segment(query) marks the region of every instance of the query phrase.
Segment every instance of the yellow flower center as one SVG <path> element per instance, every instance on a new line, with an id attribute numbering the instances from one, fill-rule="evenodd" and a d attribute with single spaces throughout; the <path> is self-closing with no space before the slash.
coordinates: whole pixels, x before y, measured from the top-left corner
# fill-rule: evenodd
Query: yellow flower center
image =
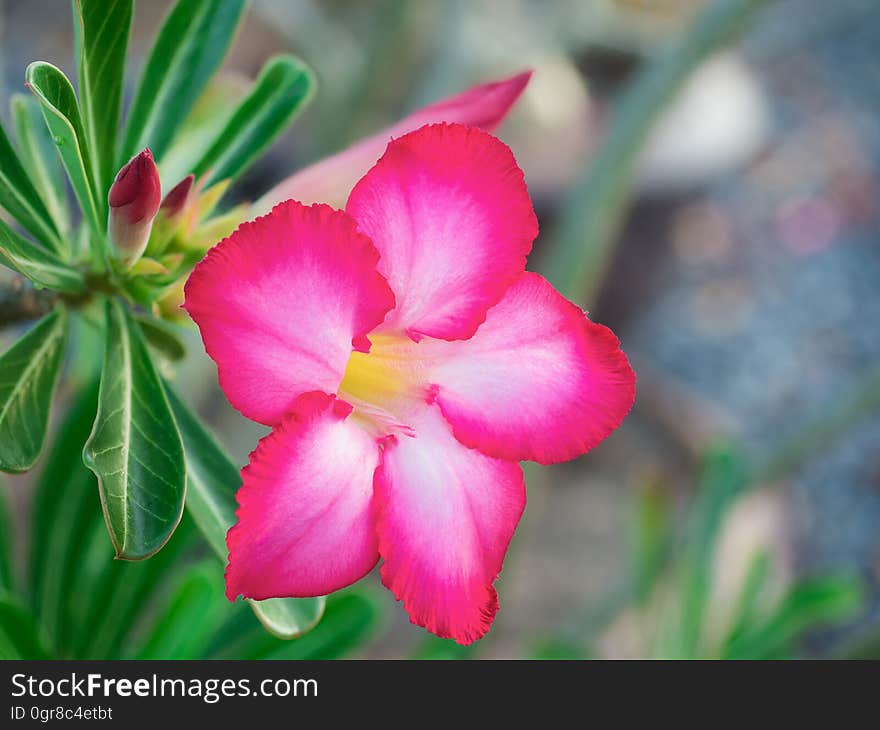
<path id="1" fill-rule="evenodd" d="M 352 352 L 339 388 L 339 397 L 355 405 L 354 417 L 381 431 L 407 430 L 405 423 L 407 412 L 414 403 L 424 399 L 427 392 L 423 376 L 427 363 L 418 357 L 418 345 L 404 335 L 370 335 L 371 348 L 369 353 Z"/>

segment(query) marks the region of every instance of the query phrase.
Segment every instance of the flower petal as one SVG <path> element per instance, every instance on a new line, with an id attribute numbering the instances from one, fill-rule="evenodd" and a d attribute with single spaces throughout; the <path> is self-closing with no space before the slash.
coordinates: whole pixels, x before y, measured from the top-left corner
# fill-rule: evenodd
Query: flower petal
<path id="1" fill-rule="evenodd" d="M 323 393 L 308 393 L 299 398 L 291 415 L 260 442 L 242 473 L 243 483 L 238 493 L 238 521 L 228 532 L 229 563 L 226 572 L 227 595 L 232 601 L 239 595 L 259 600 L 274 597 L 304 597 L 324 595 L 355 582 L 368 573 L 377 562 L 378 556 L 371 501 L 374 472 L 379 462 L 379 445 L 348 417 L 352 406 Z"/>
<path id="2" fill-rule="evenodd" d="M 437 358 L 437 363 L 428 376 L 433 384 L 434 397 L 462 444 L 499 458 L 553 463 L 574 458 L 595 447 L 619 425 L 632 406 L 635 395 L 635 376 L 612 331 L 589 320 L 579 308 L 562 297 L 544 278 L 527 271 L 512 285 L 499 304 L 489 310 L 486 321 L 469 341 L 457 343 L 425 341 L 419 344 L 422 356 Z"/>
<path id="3" fill-rule="evenodd" d="M 424 336 L 451 339 L 469 338 L 484 319 L 488 308 L 498 302 L 508 286 L 521 272 L 539 228 L 522 174 L 509 148 L 491 135 L 474 128 L 446 124 L 426 126 L 391 142 L 382 158 L 353 189 L 346 208 L 380 251 L 379 271 L 386 276 L 398 302 L 383 324 L 380 331 L 406 331 L 415 341 Z"/>
<path id="4" fill-rule="evenodd" d="M 414 424 L 417 436 L 392 438 L 386 444 L 382 465 L 376 472 L 375 497 L 382 581 L 403 602 L 413 622 L 440 636 L 466 645 L 482 637 L 488 630 L 499 607 L 493 583 L 501 569 L 506 550 L 526 503 L 522 469 L 515 463 L 489 458 L 458 443 L 436 407 L 425 407 Z"/>
<path id="5" fill-rule="evenodd" d="M 212 249 L 194 271 L 186 284 L 185 308 L 199 326 L 208 353 L 218 365 L 220 384 L 232 404 L 249 418 L 272 426 L 281 420 L 299 394 L 316 390 L 335 392 L 353 348 L 368 350 L 367 333 L 380 323 L 395 301 L 385 279 L 375 270 L 378 254 L 368 239 L 356 231 L 354 221 L 344 213 L 325 206 L 307 207 L 292 201 L 278 205 L 270 214 L 243 225 Z"/>
<path id="6" fill-rule="evenodd" d="M 325 202 L 337 207 L 342 207 L 355 184 L 381 156 L 390 140 L 403 135 L 426 124 L 442 122 L 460 123 L 492 131 L 500 124 L 529 81 L 532 71 L 526 71 L 509 78 L 472 87 L 464 92 L 419 109 L 394 125 L 298 172 L 284 180 L 267 193 L 256 205 L 264 211 L 281 200 L 294 199 L 304 202 Z"/>

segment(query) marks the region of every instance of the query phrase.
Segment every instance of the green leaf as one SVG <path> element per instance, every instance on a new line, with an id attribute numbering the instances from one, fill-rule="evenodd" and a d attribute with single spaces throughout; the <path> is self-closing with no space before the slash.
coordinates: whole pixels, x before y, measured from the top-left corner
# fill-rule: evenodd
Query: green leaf
<path id="1" fill-rule="evenodd" d="M 104 242 L 104 226 L 98 212 L 104 207 L 98 203 L 99 197 L 86 134 L 82 121 L 76 96 L 70 81 L 58 68 L 46 62 L 33 62 L 26 69 L 26 84 L 33 92 L 41 104 L 43 115 L 82 210 L 97 243 Z"/>
<path id="2" fill-rule="evenodd" d="M 80 40 L 79 69 L 79 93 L 98 185 L 98 192 L 108 192 L 116 171 L 116 144 L 122 101 L 125 60 L 134 4 L 133 0 L 74 0 Z M 104 197 L 97 201 L 104 211 Z"/>
<path id="3" fill-rule="evenodd" d="M 45 643 L 40 633 L 40 628 L 33 616 L 10 597 L 0 597 L 0 659 L 5 660 L 18 659 L 43 660 L 52 658 L 45 647 Z"/>
<path id="4" fill-rule="evenodd" d="M 682 562 L 681 611 L 675 646 L 670 650 L 671 656 L 687 658 L 698 656 L 701 649 L 705 615 L 712 579 L 711 563 L 714 559 L 717 539 L 725 517 L 734 503 L 748 485 L 750 478 L 749 471 L 743 455 L 722 445 L 709 450 L 705 458 L 697 494 L 689 521 L 685 547 L 685 556 Z"/>
<path id="5" fill-rule="evenodd" d="M 270 634 L 282 639 L 291 639 L 299 637 L 310 631 L 321 621 L 325 608 L 325 597 L 301 599 L 277 598 L 249 602 L 255 614 L 262 625 Z"/>
<path id="6" fill-rule="evenodd" d="M 803 636 L 806 632 L 824 625 L 839 623 L 854 617 L 864 604 L 864 591 L 860 580 L 850 577 L 831 577 L 827 578 L 816 578 L 804 581 L 792 588 L 773 613 L 763 622 L 750 628 L 731 641 L 726 650 L 725 658 L 736 659 L 772 659 L 788 657 L 796 640 Z"/>
<path id="7" fill-rule="evenodd" d="M 56 251 L 62 250 L 59 234 L 46 207 L 15 152 L 1 124 L 0 127 L 0 205 L 21 224 L 21 226 L 41 242 Z"/>
<path id="8" fill-rule="evenodd" d="M 186 347 L 172 326 L 154 317 L 139 313 L 135 318 L 148 344 L 160 352 L 171 361 L 178 361 L 184 358 L 186 354 Z"/>
<path id="9" fill-rule="evenodd" d="M 223 180 L 237 177 L 257 158 L 263 153 L 310 100 L 315 91 L 315 77 L 311 70 L 300 60 L 291 56 L 278 56 L 269 60 L 256 81 L 254 87 L 229 120 L 214 142 L 191 171 L 199 178 L 210 172 L 207 185 Z"/>
<path id="10" fill-rule="evenodd" d="M 14 472 L 26 471 L 34 465 L 42 449 L 46 435 L 51 405 L 57 384 L 64 353 L 67 329 L 67 317 L 63 309 L 56 309 L 41 320 L 0 358 L 0 470 Z"/>
<path id="11" fill-rule="evenodd" d="M 457 643 L 453 640 L 432 635 L 428 635 L 423 637 L 410 656 L 411 659 L 426 660 L 461 660 L 473 658 L 479 649 L 479 642 L 464 646 Z M 542 655 L 529 658 L 548 658 Z M 550 658 L 567 658 L 554 655 Z M 542 651 L 546 648 L 541 646 Z"/>
<path id="12" fill-rule="evenodd" d="M 39 196 L 42 200 L 59 234 L 57 252 L 64 254 L 70 250 L 67 239 L 70 229 L 70 221 L 65 180 L 63 171 L 51 137 L 43 119 L 39 102 L 32 96 L 16 93 L 11 96 L 11 110 L 22 162 Z M 53 245 L 51 241 L 46 244 Z"/>
<path id="13" fill-rule="evenodd" d="M 60 291 L 74 293 L 82 291 L 85 287 L 82 275 L 71 268 L 56 256 L 21 236 L 0 219 L 0 254 L 5 264 L 27 277 L 37 285 Z"/>
<path id="14" fill-rule="evenodd" d="M 704 60 L 743 32 L 759 8 L 766 4 L 766 0 L 714 0 L 700 14 L 678 43 L 673 45 L 659 58 L 648 63 L 615 106 L 609 134 L 597 154 L 591 158 L 582 178 L 572 189 L 562 207 L 560 218 L 544 255 L 539 261 L 539 269 L 562 293 L 576 301 L 593 302 L 612 255 L 618 231 L 633 189 L 639 156 L 650 133 L 661 114 L 690 76 Z"/>
<path id="15" fill-rule="evenodd" d="M 246 96 L 250 93 L 253 83 L 237 74 L 227 74 L 220 72 L 209 82 L 184 122 L 176 131 L 173 142 L 163 157 L 160 167 L 160 173 L 164 187 L 170 188 L 189 174 L 218 136 Z"/>
<path id="16" fill-rule="evenodd" d="M 78 658 L 107 659 L 125 655 L 124 646 L 130 642 L 132 630 L 154 612 L 154 598 L 163 586 L 191 557 L 190 553 L 197 543 L 192 525 L 182 522 L 160 552 L 147 561 L 127 561 L 113 560 L 104 529 L 96 529 L 88 558 L 98 569 L 79 579 L 85 597 L 70 627 L 73 631 L 71 643 L 72 655 Z M 113 606 L 113 612 L 107 611 L 107 606 Z M 218 586 L 222 587 L 222 579 L 218 578 Z"/>
<path id="17" fill-rule="evenodd" d="M 528 659 L 561 661 L 566 660 L 583 660 L 591 657 L 586 656 L 580 646 L 573 643 L 568 643 L 550 639 L 538 642 L 528 653 Z M 436 658 L 448 658 L 453 659 L 460 658 L 454 655 L 454 650 L 450 647 L 448 657 L 441 654 Z M 437 651 L 442 651 L 439 647 Z"/>
<path id="18" fill-rule="evenodd" d="M 163 22 L 146 63 L 140 83 L 129 114 L 121 162 L 149 145 L 157 161 L 161 159 L 171 142 L 175 132 L 187 115 L 226 54 L 244 12 L 245 0 L 179 0 Z"/>
<path id="19" fill-rule="evenodd" d="M 327 601 L 327 610 L 322 621 L 313 631 L 293 642 L 279 642 L 263 656 L 253 657 L 268 659 L 336 659 L 348 654 L 361 645 L 371 636 L 377 623 L 377 609 L 373 602 L 365 596 L 355 593 L 333 594 Z"/>
<path id="20" fill-rule="evenodd" d="M 225 540 L 227 531 L 235 521 L 236 500 L 235 493 L 241 483 L 240 470 L 225 454 L 215 440 L 169 385 L 166 390 L 185 445 L 188 485 L 187 508 L 202 533 L 219 558 L 225 562 L 227 555 Z M 325 597 L 300 599 L 272 599 L 265 601 L 250 601 L 251 606 L 264 627 L 279 638 L 293 638 L 311 630 L 320 621 L 325 605 Z"/>
<path id="21" fill-rule="evenodd" d="M 0 480 L 0 596 L 5 592 L 11 592 L 15 581 L 12 567 L 13 529 L 10 507 L 8 503 L 7 484 Z"/>
<path id="22" fill-rule="evenodd" d="M 335 593 L 327 598 L 327 610 L 320 624 L 308 634 L 294 641 L 283 641 L 266 633 L 252 618 L 245 615 L 235 616 L 220 628 L 209 655 L 211 658 L 240 659 L 333 659 L 346 656 L 362 645 L 373 635 L 378 623 L 378 610 L 373 599 L 356 590 Z"/>
<path id="23" fill-rule="evenodd" d="M 143 616 L 151 611 L 153 598 L 175 566 L 186 562 L 186 554 L 196 543 L 193 525 L 180 525 L 165 548 L 150 560 L 135 562 L 113 560 L 113 551 L 107 540 L 95 476 L 82 464 L 80 456 L 93 424 L 98 398 L 98 383 L 97 379 L 77 394 L 61 424 L 37 484 L 32 515 L 29 572 L 33 608 L 61 658 L 120 658 L 122 645 Z"/>
<path id="24" fill-rule="evenodd" d="M 106 344 L 96 421 L 83 453 L 84 462 L 97 476 L 106 523 L 118 558 L 130 560 L 144 559 L 158 551 L 171 536 L 181 517 L 184 504 L 186 478 L 182 442 L 163 387 L 140 333 L 131 316 L 118 300 L 108 300 L 106 306 Z"/>
<path id="25" fill-rule="evenodd" d="M 224 599 L 222 571 L 213 559 L 210 564 L 200 563 L 190 567 L 179 579 L 166 603 L 153 622 L 141 647 L 134 652 L 134 659 L 188 659 L 203 658 L 206 648 L 215 637 L 229 613 L 236 608 Z"/>
<path id="26" fill-rule="evenodd" d="M 755 553 L 750 560 L 746 574 L 740 589 L 733 615 L 727 635 L 722 643 L 721 655 L 727 653 L 727 647 L 734 643 L 753 626 L 759 617 L 760 600 L 766 586 L 770 571 L 770 556 L 766 551 L 760 550 Z"/>
<path id="27" fill-rule="evenodd" d="M 93 383 L 79 392 L 72 401 L 54 439 L 36 484 L 30 525 L 29 586 L 34 611 L 57 647 L 63 651 L 65 644 L 60 632 L 71 611 L 71 604 L 83 594 L 84 586 L 78 575 L 88 564 L 85 548 L 88 536 L 94 527 L 100 527 L 101 517 L 95 478 L 81 463 L 82 448 L 90 433 L 97 408 L 98 383 L 96 378 Z"/>
<path id="28" fill-rule="evenodd" d="M 648 483 L 640 487 L 636 494 L 633 517 L 631 521 L 630 554 L 633 596 L 637 603 L 644 606 L 650 597 L 668 559 L 672 542 L 671 508 L 668 495 L 662 484 Z"/>

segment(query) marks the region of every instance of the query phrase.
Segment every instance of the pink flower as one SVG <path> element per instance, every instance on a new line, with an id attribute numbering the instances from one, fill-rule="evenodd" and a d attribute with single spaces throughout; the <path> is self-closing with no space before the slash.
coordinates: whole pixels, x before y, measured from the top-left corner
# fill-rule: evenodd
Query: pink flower
<path id="1" fill-rule="evenodd" d="M 509 148 L 486 132 L 460 125 L 430 125 L 395 140 L 351 193 L 345 212 L 288 201 L 237 230 L 208 253 L 187 282 L 185 308 L 199 325 L 206 349 L 218 365 L 220 384 L 231 401 L 245 416 L 272 427 L 243 469 L 237 523 L 228 534 L 227 596 L 259 599 L 324 595 L 361 579 L 382 559 L 381 580 L 406 607 L 413 622 L 466 645 L 487 633 L 499 605 L 493 585 L 526 500 L 520 459 L 549 463 L 571 459 L 592 449 L 620 424 L 634 400 L 634 375 L 611 330 L 592 322 L 539 275 L 523 270 L 538 226 L 522 175 Z"/>
<path id="2" fill-rule="evenodd" d="M 256 205 L 259 211 L 266 211 L 277 203 L 291 198 L 305 203 L 322 202 L 342 207 L 354 185 L 380 157 L 389 141 L 430 123 L 444 122 L 465 124 L 491 132 L 499 126 L 530 80 L 532 71 L 524 71 L 506 79 L 474 86 L 463 92 L 417 110 L 394 125 L 372 136 L 359 141 L 342 151 L 301 170 L 284 180 L 267 193 Z"/>

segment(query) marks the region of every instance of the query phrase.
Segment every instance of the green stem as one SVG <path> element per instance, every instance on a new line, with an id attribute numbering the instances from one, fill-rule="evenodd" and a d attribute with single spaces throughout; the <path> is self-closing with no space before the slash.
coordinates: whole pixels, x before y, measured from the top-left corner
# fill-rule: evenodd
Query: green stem
<path id="1" fill-rule="evenodd" d="M 38 319 L 48 313 L 59 303 L 63 303 L 70 309 L 79 309 L 89 304 L 98 294 L 115 295 L 120 294 L 120 286 L 106 273 L 86 274 L 87 285 L 85 292 L 74 294 L 66 294 L 52 290 L 36 288 L 30 280 L 22 276 L 14 276 L 5 287 L 0 287 L 0 329 Z"/>
<path id="2" fill-rule="evenodd" d="M 705 59 L 742 33 L 756 10 L 765 4 L 766 0 L 715 0 L 697 18 L 680 42 L 648 64 L 624 93 L 614 112 L 609 134 L 598 153 L 591 160 L 582 178 L 567 197 L 556 230 L 538 267 L 556 287 L 568 297 L 584 303 L 593 303 L 613 253 L 618 233 L 634 183 L 639 156 L 651 130 L 663 111 L 686 81 Z"/>
<path id="3" fill-rule="evenodd" d="M 16 276 L 6 288 L 0 288 L 0 329 L 15 324 L 40 318 L 49 312 L 60 299 L 59 293 L 51 290 L 37 289 L 24 277 Z"/>

